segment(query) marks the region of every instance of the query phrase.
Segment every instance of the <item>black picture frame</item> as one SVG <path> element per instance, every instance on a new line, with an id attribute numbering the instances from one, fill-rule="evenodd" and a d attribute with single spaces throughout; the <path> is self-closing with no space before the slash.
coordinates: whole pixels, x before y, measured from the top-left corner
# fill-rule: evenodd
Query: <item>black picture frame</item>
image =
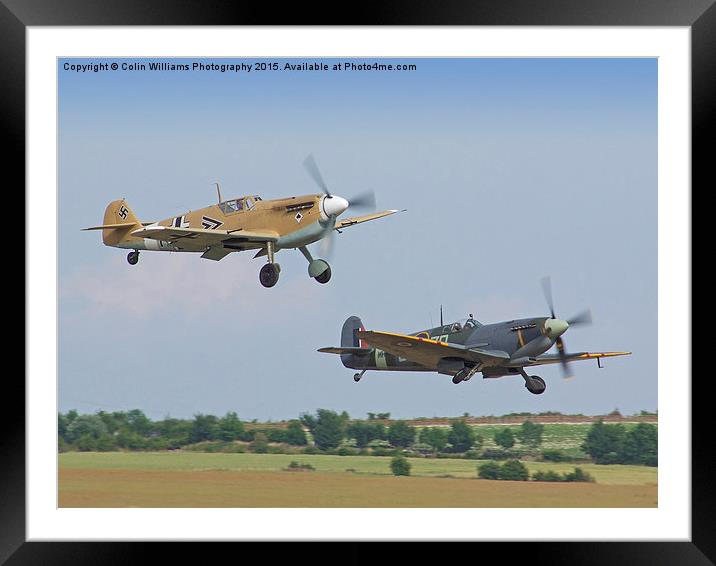
<path id="1" fill-rule="evenodd" d="M 27 26 L 170 25 L 440 25 L 684 26 L 692 28 L 692 187 L 705 186 L 711 158 L 707 153 L 713 129 L 709 121 L 716 74 L 716 8 L 711 0 L 675 1 L 665 0 L 628 0 L 490 1 L 452 0 L 438 3 L 425 0 L 405 0 L 380 3 L 374 1 L 351 5 L 321 3 L 278 6 L 269 3 L 257 4 L 186 0 L 133 0 L 93 2 L 89 0 L 0 0 L 0 91 L 2 131 L 7 143 L 3 156 L 5 181 L 17 187 L 25 185 L 25 32 Z M 692 380 L 692 536 L 690 542 L 616 542 L 481 543 L 480 556 L 487 558 L 485 544 L 495 545 L 500 561 L 524 560 L 569 564 L 712 564 L 716 558 L 716 525 L 714 521 L 713 444 L 708 435 L 711 426 L 706 379 L 700 381 L 691 379 L 691 362 L 685 360 L 684 375 L 671 378 Z M 125 563 L 138 559 L 150 559 L 160 552 L 163 563 L 179 555 L 186 558 L 186 545 L 139 543 L 25 542 L 25 386 L 16 375 L 7 374 L 4 384 L 7 418 L 0 441 L 2 480 L 0 484 L 0 563 L 15 564 L 107 562 Z M 379 553 L 363 547 L 354 552 L 334 556 L 354 562 L 371 560 Z M 297 545 L 281 545 L 287 557 Z M 423 556 L 425 551 L 416 545 L 400 553 L 416 550 Z M 519 538 L 521 525 L 515 525 L 515 537 Z M 555 525 L 554 536 L 559 538 L 559 525 Z M 272 558 L 279 559 L 274 546 Z"/>

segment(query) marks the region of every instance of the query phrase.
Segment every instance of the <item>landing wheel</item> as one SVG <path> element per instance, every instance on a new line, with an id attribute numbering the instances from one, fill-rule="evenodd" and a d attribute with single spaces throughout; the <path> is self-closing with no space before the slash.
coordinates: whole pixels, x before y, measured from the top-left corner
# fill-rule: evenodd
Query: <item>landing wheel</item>
<path id="1" fill-rule="evenodd" d="M 127 256 L 127 260 L 130 265 L 134 265 L 138 263 L 139 257 L 139 252 L 137 251 L 131 251 Z"/>
<path id="2" fill-rule="evenodd" d="M 263 286 L 269 288 L 274 286 L 277 282 L 279 278 L 279 273 L 280 269 L 277 264 L 273 263 L 268 263 L 261 268 L 259 276 L 260 281 Z"/>
<path id="3" fill-rule="evenodd" d="M 533 375 L 525 382 L 525 386 L 530 393 L 537 395 L 544 393 L 546 386 L 545 382 L 540 376 Z"/>
<path id="4" fill-rule="evenodd" d="M 330 280 L 331 276 L 331 269 L 328 265 L 327 269 L 317 276 L 315 278 L 316 281 L 322 284 L 326 283 Z"/>
<path id="5" fill-rule="evenodd" d="M 359 382 L 362 376 L 362 374 L 361 373 L 358 373 L 354 374 L 353 378 L 355 382 Z"/>

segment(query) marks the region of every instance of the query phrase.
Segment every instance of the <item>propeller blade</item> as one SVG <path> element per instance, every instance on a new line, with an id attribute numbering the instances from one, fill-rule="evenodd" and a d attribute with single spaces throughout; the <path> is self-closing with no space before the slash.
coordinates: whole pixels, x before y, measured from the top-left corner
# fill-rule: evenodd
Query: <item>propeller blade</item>
<path id="1" fill-rule="evenodd" d="M 569 365 L 567 361 L 566 354 L 566 347 L 564 342 L 561 336 L 556 339 L 557 350 L 560 357 L 560 363 L 562 370 L 563 375 L 563 379 L 568 380 L 573 378 L 574 376 L 570 374 Z"/>
<path id="2" fill-rule="evenodd" d="M 332 228 L 328 229 L 321 241 L 319 250 L 322 258 L 326 259 L 330 259 L 332 256 L 335 244 L 335 230 Z"/>
<path id="3" fill-rule="evenodd" d="M 313 154 L 309 154 L 306 158 L 303 163 L 304 167 L 308 173 L 314 181 L 321 189 L 326 195 L 330 197 L 331 195 L 325 182 L 321 174 L 317 164 L 313 156 Z"/>
<path id="4" fill-rule="evenodd" d="M 584 324 L 592 324 L 592 317 L 590 309 L 585 311 L 566 320 L 570 326 Z"/>
<path id="5" fill-rule="evenodd" d="M 551 282 L 551 278 L 548 276 L 541 279 L 542 284 L 543 292 L 551 314 L 551 318 L 556 318 L 553 300 Z"/>
<path id="6" fill-rule="evenodd" d="M 369 210 L 374 210 L 376 207 L 376 202 L 374 193 L 372 190 L 360 194 L 353 197 L 349 199 L 350 206 L 353 208 L 361 208 Z"/>

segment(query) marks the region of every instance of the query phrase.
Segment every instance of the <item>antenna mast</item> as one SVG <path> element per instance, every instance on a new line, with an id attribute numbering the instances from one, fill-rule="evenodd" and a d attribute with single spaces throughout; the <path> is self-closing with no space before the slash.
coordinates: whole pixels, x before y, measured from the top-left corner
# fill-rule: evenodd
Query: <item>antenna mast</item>
<path id="1" fill-rule="evenodd" d="M 443 326 L 443 308 L 441 303 L 440 308 L 440 325 Z"/>
<path id="2" fill-rule="evenodd" d="M 216 185 L 217 191 L 219 205 L 222 201 L 222 199 L 220 191 L 219 183 L 217 182 L 213 183 Z"/>

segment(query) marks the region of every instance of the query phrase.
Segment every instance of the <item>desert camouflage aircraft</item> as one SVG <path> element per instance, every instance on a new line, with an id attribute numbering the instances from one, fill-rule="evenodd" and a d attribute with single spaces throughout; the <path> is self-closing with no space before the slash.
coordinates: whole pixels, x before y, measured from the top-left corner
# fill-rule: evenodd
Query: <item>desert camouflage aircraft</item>
<path id="1" fill-rule="evenodd" d="M 141 222 L 123 199 L 114 201 L 107 206 L 102 225 L 88 228 L 83 230 L 101 230 L 104 245 L 132 250 L 126 258 L 132 266 L 138 262 L 140 250 L 180 252 L 200 252 L 202 258 L 218 261 L 233 251 L 258 250 L 254 257 L 267 256 L 267 263 L 260 271 L 260 283 L 266 287 L 273 287 L 279 279 L 280 266 L 275 261 L 275 253 L 283 249 L 299 249 L 309 263 L 308 274 L 320 283 L 327 283 L 331 277 L 330 265 L 324 259 L 314 259 L 306 246 L 323 239 L 328 244 L 324 251 L 328 252 L 332 244 L 334 232 L 358 224 L 390 215 L 400 211 L 390 210 L 337 220 L 349 207 L 375 209 L 375 199 L 372 192 L 365 193 L 349 200 L 330 193 L 311 154 L 304 160 L 304 167 L 322 190 L 322 194 L 314 194 L 269 200 L 253 195 L 222 201 L 217 183 L 218 204 L 192 211 L 157 222 Z"/>
<path id="2" fill-rule="evenodd" d="M 589 310 L 566 321 L 555 316 L 549 279 L 544 278 L 543 285 L 552 316 L 519 319 L 483 325 L 472 317 L 444 325 L 441 316 L 441 326 L 406 335 L 376 331 L 366 331 L 359 317 L 352 316 L 346 320 L 342 328 L 341 347 L 320 348 L 319 352 L 339 354 L 344 367 L 362 370 L 353 377 L 357 383 L 367 370 L 386 371 L 429 371 L 452 376 L 452 383 L 457 384 L 467 381 L 480 371 L 486 379 L 519 374 L 523 377 L 528 391 L 539 396 L 547 389 L 544 380 L 536 375 L 528 375 L 525 368 L 534 366 L 560 363 L 563 369 L 564 376 L 568 378 L 568 362 L 595 359 L 601 368 L 600 358 L 627 355 L 632 352 L 567 353 L 562 336 L 570 327 L 592 322 Z M 557 348 L 557 354 L 545 353 L 555 344 Z"/>

